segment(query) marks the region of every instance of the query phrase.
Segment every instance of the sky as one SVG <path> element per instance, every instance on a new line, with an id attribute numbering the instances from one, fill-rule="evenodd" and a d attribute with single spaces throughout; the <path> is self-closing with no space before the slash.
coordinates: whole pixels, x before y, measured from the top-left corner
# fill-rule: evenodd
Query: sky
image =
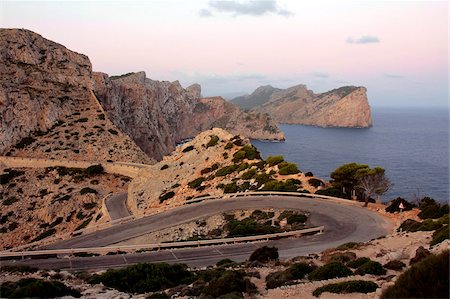
<path id="1" fill-rule="evenodd" d="M 345 85 L 366 86 L 369 100 L 373 107 L 448 107 L 449 1 L 301 1 L 297 0 L 285 1 L 268 0 L 264 1 L 166 0 L 154 1 L 73 1 L 29 2 L 0 0 L 0 28 L 25 28 L 36 32 L 90 58 L 94 70 L 114 75 L 145 70 L 148 78 L 155 80 L 179 81 L 185 87 L 193 83 L 201 83 L 203 96 L 219 95 L 228 98 L 251 92 L 259 86 L 269 84 L 280 89 L 304 83 L 315 92 L 322 92 Z"/>

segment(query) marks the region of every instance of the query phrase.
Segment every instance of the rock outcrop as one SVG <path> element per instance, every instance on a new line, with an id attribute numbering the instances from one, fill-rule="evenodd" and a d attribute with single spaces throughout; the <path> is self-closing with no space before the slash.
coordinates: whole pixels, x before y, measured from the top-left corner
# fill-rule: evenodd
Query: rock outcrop
<path id="1" fill-rule="evenodd" d="M 284 136 L 273 121 L 266 115 L 259 113 L 250 113 L 244 112 L 234 105 L 219 97 L 202 98 L 200 85 L 195 84 L 184 89 L 179 82 L 157 81 L 146 78 L 144 71 L 112 77 L 102 73 L 94 73 L 94 91 L 109 117 L 121 130 L 125 132 L 149 155 L 158 160 L 173 150 L 176 144 L 186 139 L 193 137 L 202 131 L 217 127 L 224 128 L 235 134 L 240 134 L 246 137 L 256 139 L 283 140 Z"/>
<path id="2" fill-rule="evenodd" d="M 48 157 L 71 160 L 87 160 L 104 161 L 108 160 L 142 162 L 152 162 L 147 156 L 128 136 L 124 134 L 103 114 L 102 109 L 92 92 L 93 85 L 91 64 L 87 56 L 74 52 L 31 31 L 19 29 L 0 29 L 0 154 L 34 157 Z"/>
<path id="3" fill-rule="evenodd" d="M 325 127 L 368 127 L 372 126 L 371 110 L 366 93 L 366 88 L 362 87 L 346 86 L 323 93 L 317 94 L 310 90 L 304 85 L 298 85 L 296 86 L 282 90 L 269 86 L 259 87 L 253 94 L 243 97 L 235 98 L 232 102 L 243 108 L 252 109 L 252 111 L 269 114 L 277 123 L 311 125 Z"/>

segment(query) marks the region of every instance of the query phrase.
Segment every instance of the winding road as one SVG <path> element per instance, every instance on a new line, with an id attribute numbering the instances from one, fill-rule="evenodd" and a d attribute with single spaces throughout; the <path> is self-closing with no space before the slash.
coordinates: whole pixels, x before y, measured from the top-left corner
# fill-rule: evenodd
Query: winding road
<path id="1" fill-rule="evenodd" d="M 111 220 L 115 220 L 130 216 L 130 213 L 126 204 L 127 198 L 127 194 L 126 192 L 122 192 L 113 195 L 106 199 L 105 203 Z"/>
<path id="2" fill-rule="evenodd" d="M 55 258 L 17 261 L 18 262 L 28 264 L 41 268 L 85 269 L 95 269 L 117 267 L 140 262 L 178 262 L 198 267 L 211 265 L 224 258 L 228 258 L 238 261 L 243 261 L 259 246 L 267 245 L 279 247 L 280 257 L 287 258 L 321 252 L 326 249 L 351 241 L 358 242 L 364 242 L 388 234 L 392 224 L 377 213 L 353 204 L 338 203 L 333 201 L 306 197 L 274 196 L 249 196 L 245 197 L 226 199 L 219 199 L 178 207 L 163 213 L 138 219 L 124 224 L 119 224 L 107 229 L 77 237 L 47 246 L 48 249 L 73 248 L 108 246 L 172 226 L 224 212 L 239 209 L 277 208 L 282 209 L 298 209 L 310 212 L 310 220 L 312 225 L 325 227 L 324 234 L 254 243 L 249 243 L 196 248 L 190 248 L 117 255 L 112 255 L 82 258 L 76 257 L 59 259 Z"/>

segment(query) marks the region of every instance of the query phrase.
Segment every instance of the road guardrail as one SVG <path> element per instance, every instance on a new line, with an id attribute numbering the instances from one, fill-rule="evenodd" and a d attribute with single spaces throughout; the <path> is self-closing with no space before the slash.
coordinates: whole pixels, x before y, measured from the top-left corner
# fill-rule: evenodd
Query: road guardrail
<path id="1" fill-rule="evenodd" d="M 0 258 L 17 257 L 23 258 L 27 257 L 45 255 L 62 255 L 67 254 L 72 255 L 78 253 L 104 253 L 124 251 L 152 250 L 156 250 L 172 248 L 193 247 L 199 246 L 226 244 L 230 244 L 246 242 L 252 242 L 264 240 L 268 240 L 282 237 L 299 236 L 310 233 L 323 233 L 324 226 L 310 228 L 285 232 L 252 236 L 204 240 L 192 241 L 185 241 L 161 243 L 152 244 L 132 245 L 107 246 L 103 247 L 78 248 L 68 249 L 56 249 L 31 251 L 9 252 L 0 252 Z"/>

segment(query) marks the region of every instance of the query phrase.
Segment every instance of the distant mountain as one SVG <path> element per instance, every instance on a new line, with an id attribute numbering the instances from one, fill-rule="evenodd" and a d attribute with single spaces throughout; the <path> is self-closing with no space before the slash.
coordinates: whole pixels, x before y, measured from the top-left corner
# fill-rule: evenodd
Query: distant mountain
<path id="1" fill-rule="evenodd" d="M 236 98 L 231 101 L 243 109 L 250 109 L 255 112 L 266 113 L 278 123 L 312 125 L 324 127 L 370 127 L 372 124 L 371 109 L 366 94 L 366 88 L 362 87 L 348 86 L 341 87 L 324 93 L 316 94 L 304 85 L 299 85 L 284 89 L 278 89 L 269 85 L 257 88 L 252 94 Z"/>
<path id="2" fill-rule="evenodd" d="M 265 103 L 269 101 L 273 93 L 281 90 L 282 89 L 275 88 L 270 85 L 261 86 L 256 89 L 252 94 L 237 97 L 231 100 L 234 104 L 238 106 L 242 109 L 252 109 Z"/>

